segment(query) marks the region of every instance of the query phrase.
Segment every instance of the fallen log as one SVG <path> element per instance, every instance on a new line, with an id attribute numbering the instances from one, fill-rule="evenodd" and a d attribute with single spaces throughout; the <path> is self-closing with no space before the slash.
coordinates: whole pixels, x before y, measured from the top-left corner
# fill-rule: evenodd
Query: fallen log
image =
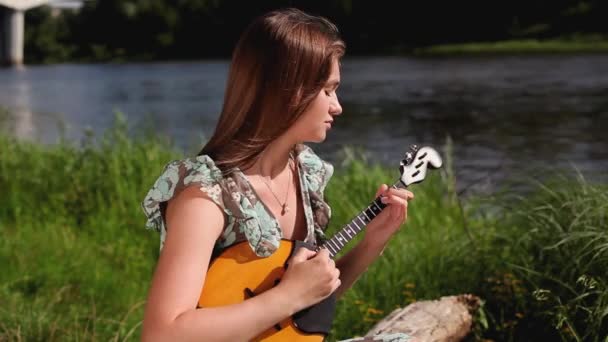
<path id="1" fill-rule="evenodd" d="M 473 321 L 473 316 L 480 307 L 480 299 L 474 295 L 466 294 L 464 295 L 442 297 L 438 300 L 421 301 L 413 303 L 404 308 L 398 308 L 374 326 L 366 336 L 371 336 L 379 334 L 398 333 L 406 333 L 413 337 L 413 341 L 429 342 L 436 341 L 447 342 L 460 341 L 470 333 Z"/>

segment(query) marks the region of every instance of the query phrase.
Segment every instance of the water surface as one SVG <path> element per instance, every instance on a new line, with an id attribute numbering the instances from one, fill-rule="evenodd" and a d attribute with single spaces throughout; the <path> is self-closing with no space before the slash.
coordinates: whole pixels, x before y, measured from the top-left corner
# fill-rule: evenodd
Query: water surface
<path id="1" fill-rule="evenodd" d="M 352 145 L 368 151 L 371 161 L 396 165 L 409 144 L 430 145 L 441 149 L 449 135 L 454 143 L 454 164 L 460 189 L 491 189 L 504 185 L 506 179 L 517 179 L 531 175 L 542 177 L 547 169 L 565 168 L 569 172 L 575 167 L 591 177 L 602 177 L 608 168 L 608 136 L 604 131 L 608 126 L 608 56 L 598 55 L 546 56 L 459 58 L 347 58 L 343 61 L 342 82 L 339 93 L 344 112 L 337 120 L 325 143 L 313 146 L 321 156 L 333 162 L 339 161 L 343 145 Z M 17 137 L 53 144 L 61 134 L 76 143 L 83 139 L 85 127 L 99 136 L 111 125 L 116 111 L 124 113 L 134 134 L 144 126 L 152 126 L 156 134 L 168 136 L 186 153 L 196 153 L 213 130 L 221 107 L 228 68 L 227 59 L 195 62 L 132 64 L 26 66 L 21 69 L 0 69 L 0 106 L 7 108 L 8 117 L 2 121 Z"/>

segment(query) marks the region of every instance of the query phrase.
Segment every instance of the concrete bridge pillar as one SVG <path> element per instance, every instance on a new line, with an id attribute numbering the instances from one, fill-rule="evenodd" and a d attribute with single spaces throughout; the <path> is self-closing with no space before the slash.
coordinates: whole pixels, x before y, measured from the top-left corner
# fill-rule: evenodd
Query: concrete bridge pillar
<path id="1" fill-rule="evenodd" d="M 23 62 L 24 34 L 24 11 L 16 9 L 3 8 L 1 13 L 2 17 L 0 23 L 3 26 L 1 32 L 2 36 L 0 39 L 0 63 L 11 65 L 21 65 Z"/>

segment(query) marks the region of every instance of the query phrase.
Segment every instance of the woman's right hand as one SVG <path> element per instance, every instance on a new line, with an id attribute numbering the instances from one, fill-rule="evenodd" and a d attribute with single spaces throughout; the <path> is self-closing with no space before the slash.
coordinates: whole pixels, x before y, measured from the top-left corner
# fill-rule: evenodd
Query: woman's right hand
<path id="1" fill-rule="evenodd" d="M 328 297 L 340 286 L 341 282 L 339 277 L 340 271 L 336 268 L 334 260 L 330 258 L 328 250 L 323 248 L 318 252 L 312 251 L 306 248 L 299 248 L 288 262 L 288 267 L 278 286 L 287 292 L 290 298 L 293 298 L 296 308 L 296 312 L 313 305 Z"/>

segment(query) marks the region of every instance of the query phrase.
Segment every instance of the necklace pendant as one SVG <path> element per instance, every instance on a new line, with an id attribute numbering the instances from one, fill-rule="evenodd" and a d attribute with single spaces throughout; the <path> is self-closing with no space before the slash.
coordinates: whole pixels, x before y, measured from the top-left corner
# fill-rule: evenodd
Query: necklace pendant
<path id="1" fill-rule="evenodd" d="M 281 215 L 284 215 L 289 212 L 290 209 L 289 208 L 285 203 L 282 207 L 282 210 Z"/>

